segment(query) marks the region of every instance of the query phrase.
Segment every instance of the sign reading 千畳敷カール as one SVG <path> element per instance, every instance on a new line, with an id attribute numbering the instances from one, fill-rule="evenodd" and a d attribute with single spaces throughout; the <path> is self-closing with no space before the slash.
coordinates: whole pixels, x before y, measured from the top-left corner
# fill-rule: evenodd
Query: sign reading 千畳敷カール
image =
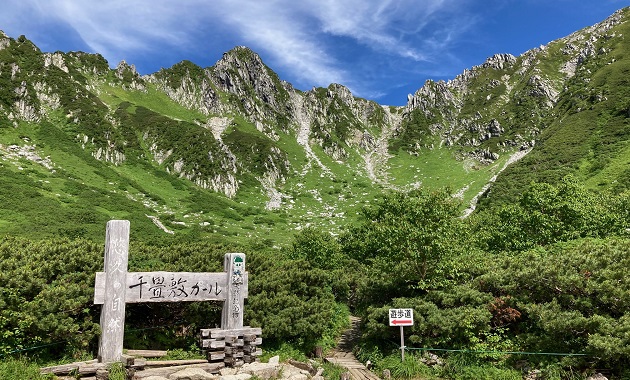
<path id="1" fill-rule="evenodd" d="M 403 309 L 389 309 L 389 326 L 413 326 L 413 309 L 409 308 L 405 308 Z"/>
<path id="2" fill-rule="evenodd" d="M 107 223 L 105 248 L 104 271 L 96 274 L 95 281 L 94 303 L 102 305 L 100 322 L 101 330 L 98 359 L 102 363 L 120 362 L 123 351 L 125 312 L 125 305 L 129 303 L 152 302 L 209 301 L 214 300 L 223 302 L 221 329 L 237 335 L 235 331 L 243 331 L 243 316 L 244 300 L 248 295 L 248 276 L 245 270 L 245 253 L 228 253 L 224 255 L 224 271 L 215 273 L 205 272 L 168 272 L 164 271 L 148 272 L 128 272 L 128 255 L 130 224 L 128 220 L 111 220 Z"/>

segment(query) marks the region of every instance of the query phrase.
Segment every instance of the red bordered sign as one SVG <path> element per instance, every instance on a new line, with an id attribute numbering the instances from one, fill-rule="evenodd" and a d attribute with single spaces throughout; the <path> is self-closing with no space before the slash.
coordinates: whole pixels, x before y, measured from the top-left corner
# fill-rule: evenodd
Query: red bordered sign
<path id="1" fill-rule="evenodd" d="M 406 308 L 404 309 L 389 309 L 389 326 L 413 326 L 413 309 Z"/>

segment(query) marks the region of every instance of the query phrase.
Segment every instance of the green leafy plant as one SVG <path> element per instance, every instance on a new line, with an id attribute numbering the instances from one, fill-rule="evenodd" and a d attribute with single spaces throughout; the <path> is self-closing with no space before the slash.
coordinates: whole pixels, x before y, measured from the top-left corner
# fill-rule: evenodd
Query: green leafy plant
<path id="1" fill-rule="evenodd" d="M 124 364 L 120 362 L 114 362 L 116 363 L 111 363 L 107 366 L 108 374 L 108 379 L 113 380 L 126 380 L 127 378 L 126 370 Z"/>

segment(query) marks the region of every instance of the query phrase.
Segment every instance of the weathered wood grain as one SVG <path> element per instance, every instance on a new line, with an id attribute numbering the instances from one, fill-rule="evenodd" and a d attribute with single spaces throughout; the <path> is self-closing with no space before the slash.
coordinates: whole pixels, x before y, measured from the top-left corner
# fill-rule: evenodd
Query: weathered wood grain
<path id="1" fill-rule="evenodd" d="M 227 253 L 224 257 L 224 269 L 228 276 L 227 291 L 227 297 L 223 304 L 221 325 L 222 329 L 230 330 L 243 328 L 244 297 L 246 293 L 247 285 L 245 282 L 245 255 L 242 253 Z"/>
<path id="2" fill-rule="evenodd" d="M 227 288 L 228 274 L 220 272 L 174 272 L 157 271 L 153 272 L 128 272 L 125 283 L 126 289 L 125 303 L 164 302 L 224 301 L 227 297 Z M 94 304 L 103 304 L 105 295 L 106 277 L 104 272 L 97 272 L 95 282 Z M 248 293 L 248 274 L 244 273 L 243 279 L 242 296 L 247 299 Z"/>
<path id="3" fill-rule="evenodd" d="M 201 347 L 204 348 L 218 349 L 226 347 L 225 346 L 225 341 L 221 340 L 211 339 L 203 339 L 201 342 Z"/>
<path id="4" fill-rule="evenodd" d="M 205 359 L 188 359 L 186 360 L 166 360 L 146 361 L 145 368 L 151 368 L 166 367 L 179 366 L 197 364 L 203 364 L 209 362 Z"/>
<path id="5" fill-rule="evenodd" d="M 224 338 L 227 336 L 237 335 L 240 336 L 255 334 L 253 335 L 262 335 L 262 328 L 258 327 L 254 328 L 247 326 L 236 329 L 226 330 L 221 328 L 209 329 L 200 329 L 201 335 L 202 337 L 219 338 Z"/>
<path id="6" fill-rule="evenodd" d="M 129 349 L 127 350 L 126 351 L 127 355 L 136 356 L 134 357 L 152 358 L 163 357 L 167 355 L 167 351 L 163 350 L 139 350 Z"/>
<path id="7" fill-rule="evenodd" d="M 126 220 L 112 220 L 107 223 L 104 259 L 104 267 L 106 274 L 105 287 L 109 290 L 105 292 L 101 311 L 100 324 L 102 331 L 99 341 L 99 349 L 98 356 L 99 362 L 107 363 L 120 361 L 122 353 L 124 332 L 126 280 L 128 261 L 128 250 L 130 223 Z"/>

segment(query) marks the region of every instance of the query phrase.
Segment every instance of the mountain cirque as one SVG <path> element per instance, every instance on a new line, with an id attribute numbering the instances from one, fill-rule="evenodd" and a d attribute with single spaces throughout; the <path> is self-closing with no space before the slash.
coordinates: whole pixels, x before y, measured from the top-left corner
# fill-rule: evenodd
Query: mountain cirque
<path id="1" fill-rule="evenodd" d="M 504 179 L 535 161 L 550 161 L 550 143 L 575 115 L 604 106 L 612 109 L 623 108 L 621 88 L 606 83 L 605 72 L 630 68 L 625 47 L 625 33 L 628 28 L 628 9 L 622 9 L 598 24 L 517 56 L 499 53 L 448 81 L 428 81 L 401 107 L 385 106 L 353 96 L 347 87 L 337 84 L 301 92 L 279 77 L 250 49 L 240 46 L 228 52 L 212 67 L 202 68 L 186 60 L 150 75 L 139 75 L 133 65 L 122 62 L 113 70 L 101 55 L 78 52 L 43 53 L 23 36 L 13 39 L 0 32 L 0 127 L 26 130 L 25 125 L 54 126 L 97 160 L 118 167 L 142 163 L 238 201 L 240 194 L 253 194 L 243 203 L 258 204 L 269 209 L 295 209 L 301 193 L 320 203 L 303 212 L 323 216 L 344 213 L 345 203 L 357 205 L 366 197 L 388 188 L 407 189 L 421 185 L 436 186 L 448 185 L 467 202 L 474 201 L 483 193 L 492 198 L 495 187 L 500 186 L 504 197 L 519 191 Z M 15 139 L 16 133 L 1 133 L 10 137 L 0 141 L 5 146 L 21 145 L 49 167 L 69 167 L 47 152 L 50 143 L 30 133 Z M 580 168 L 589 157 L 582 154 L 562 163 L 564 175 Z M 550 168 L 529 172 L 532 180 L 548 179 Z M 566 138 L 554 142 L 555 149 L 563 150 Z M 502 172 L 509 163 L 531 151 L 526 157 Z M 3 160 L 16 161 L 5 148 Z M 595 170 L 586 179 L 600 175 Z"/>

